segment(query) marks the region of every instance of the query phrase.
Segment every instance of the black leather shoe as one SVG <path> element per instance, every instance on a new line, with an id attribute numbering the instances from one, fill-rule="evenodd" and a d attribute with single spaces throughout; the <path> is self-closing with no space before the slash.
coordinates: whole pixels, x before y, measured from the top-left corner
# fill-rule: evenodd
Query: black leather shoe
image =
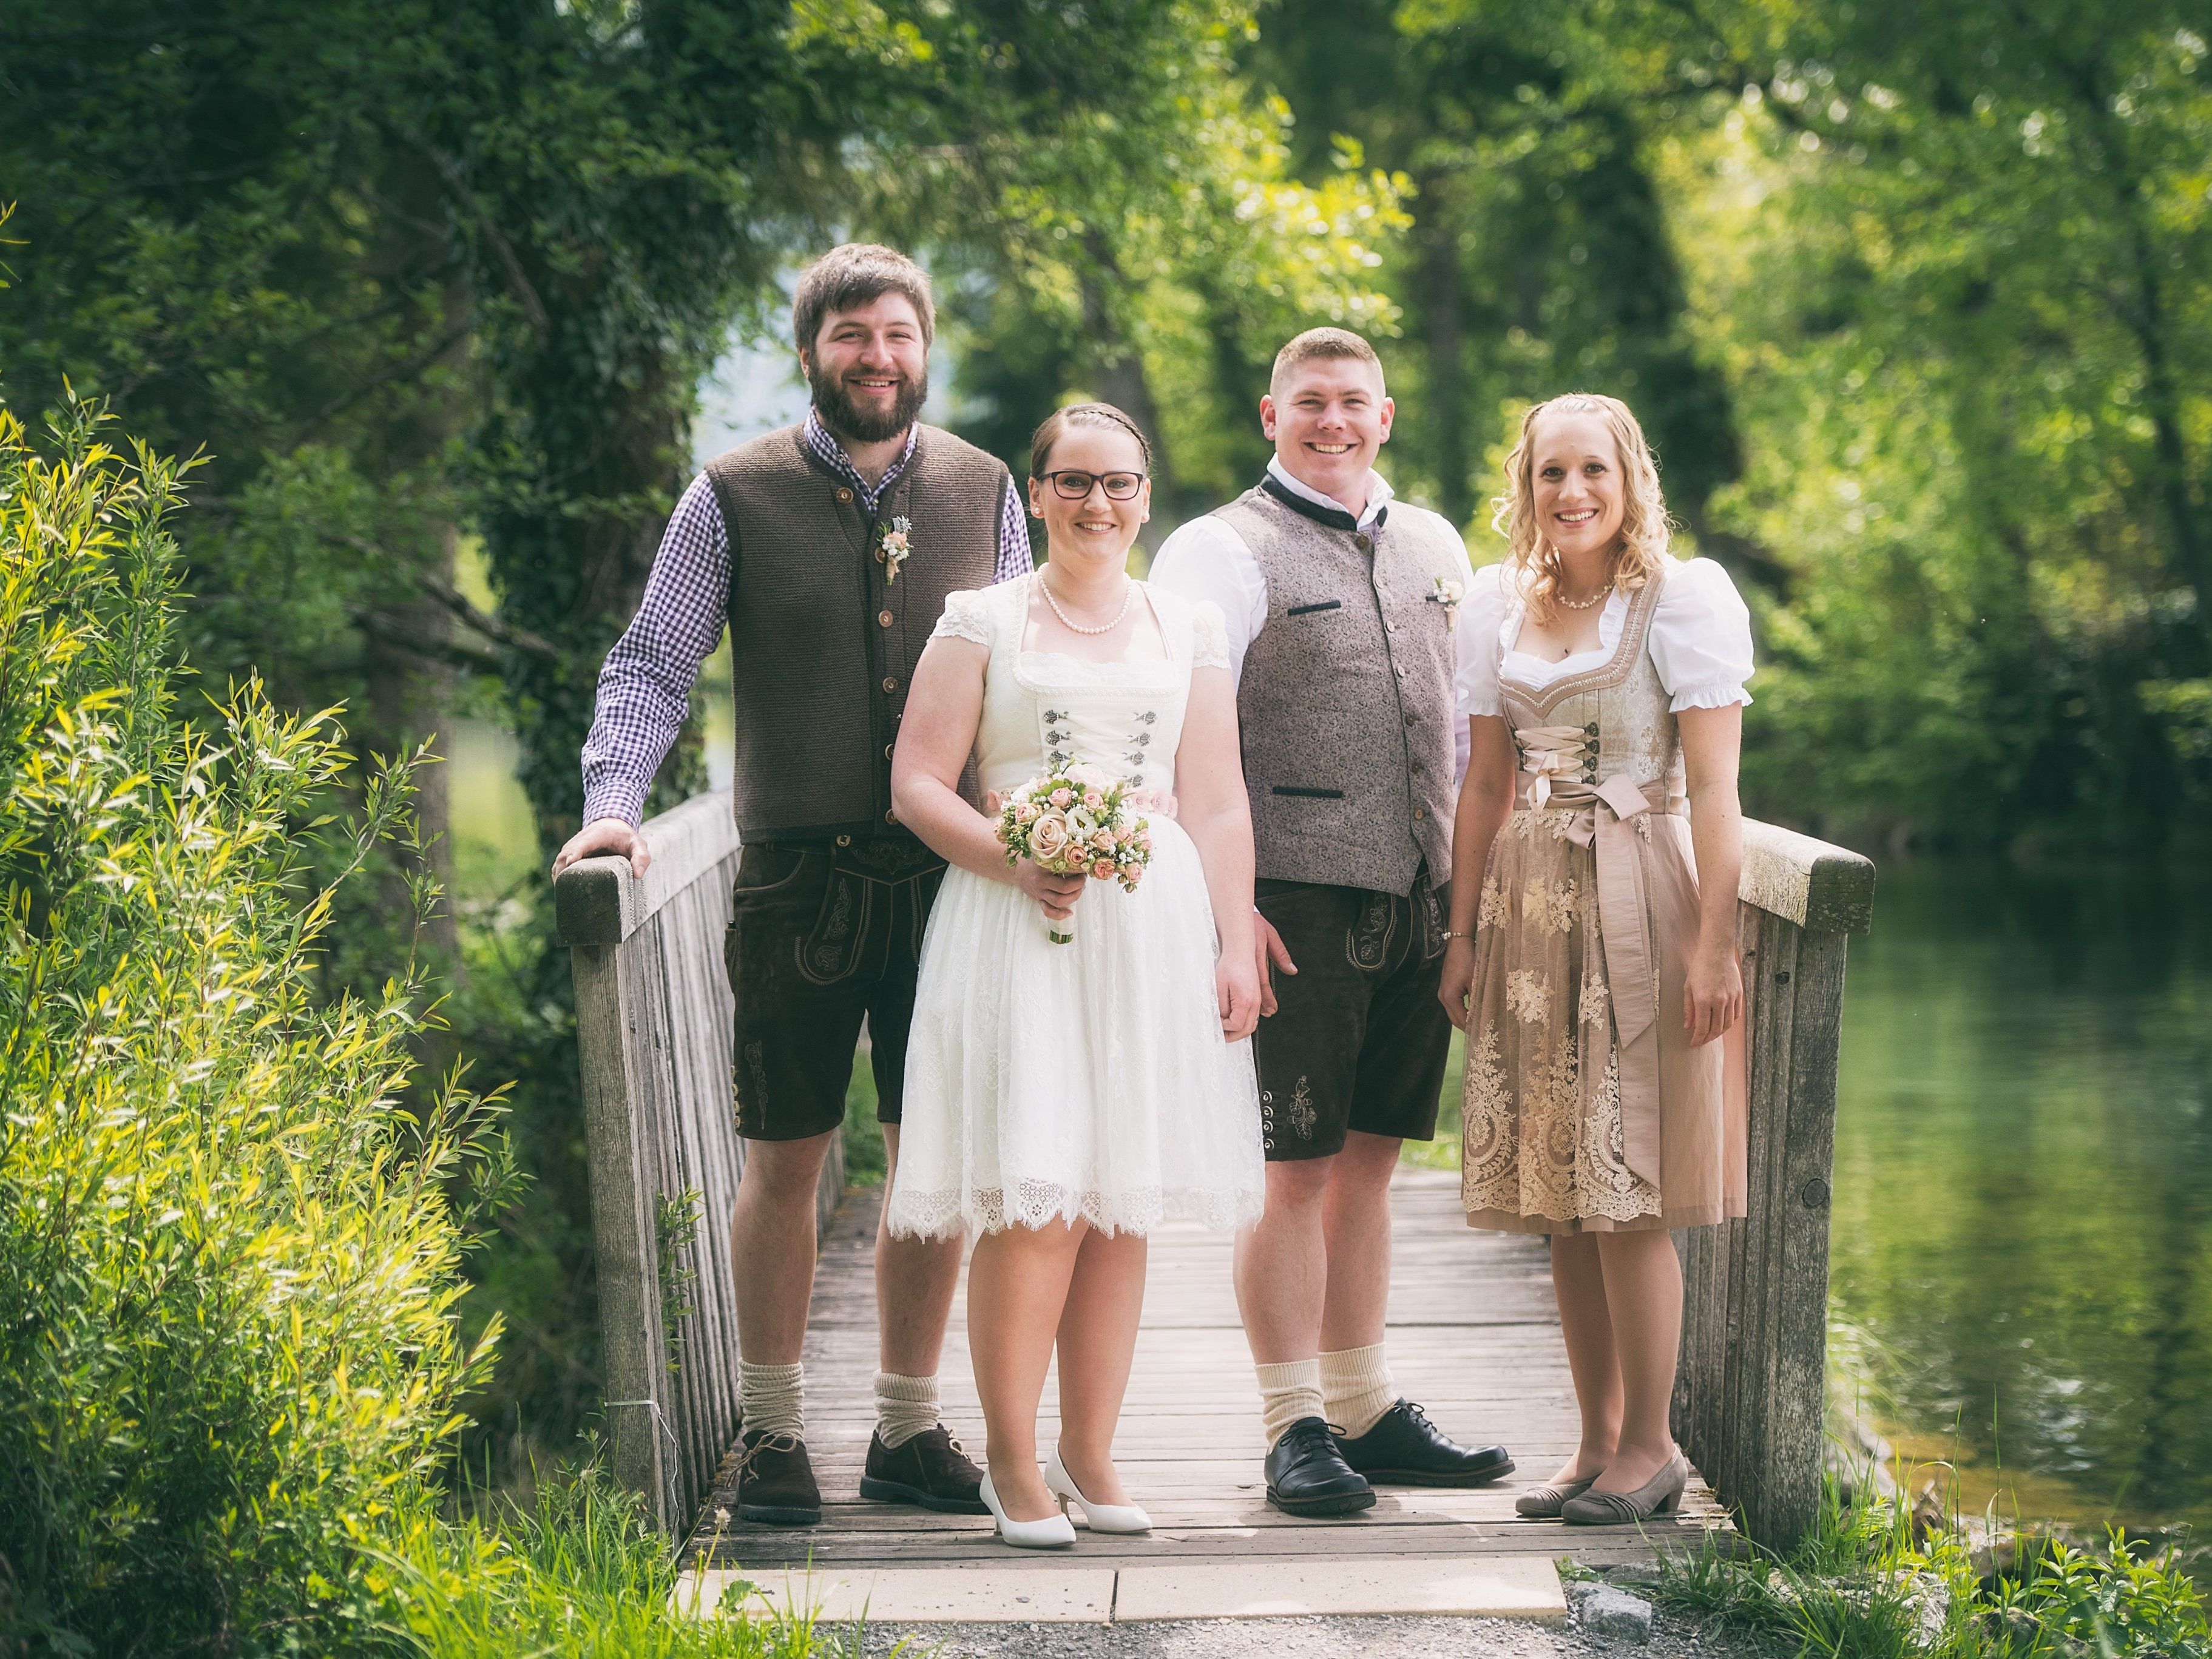
<path id="1" fill-rule="evenodd" d="M 813 1525 L 821 1521 L 821 1495 L 803 1439 L 795 1435 L 747 1432 L 741 1436 L 742 1452 L 738 1467 L 738 1510 L 742 1521 L 781 1526 Z"/>
<path id="2" fill-rule="evenodd" d="M 975 1515 L 990 1513 L 979 1494 L 981 1472 L 965 1455 L 961 1443 L 940 1424 L 915 1436 L 896 1449 L 885 1448 L 879 1433 L 872 1437 L 860 1486 L 861 1498 L 873 1501 L 913 1504 L 937 1512 Z"/>
<path id="3" fill-rule="evenodd" d="M 1496 1445 L 1474 1449 L 1460 1446 L 1437 1429 L 1419 1406 L 1401 1398 L 1363 1435 L 1353 1438 L 1333 1433 L 1335 1446 L 1347 1466 L 1375 1482 L 1456 1487 L 1482 1486 L 1511 1473 L 1516 1466 L 1504 1447 Z"/>
<path id="4" fill-rule="evenodd" d="M 1265 1467 L 1267 1503 L 1290 1515 L 1322 1516 L 1348 1515 L 1371 1507 L 1376 1499 L 1367 1480 L 1346 1464 L 1321 1417 L 1300 1418 L 1286 1428 L 1266 1455 Z"/>

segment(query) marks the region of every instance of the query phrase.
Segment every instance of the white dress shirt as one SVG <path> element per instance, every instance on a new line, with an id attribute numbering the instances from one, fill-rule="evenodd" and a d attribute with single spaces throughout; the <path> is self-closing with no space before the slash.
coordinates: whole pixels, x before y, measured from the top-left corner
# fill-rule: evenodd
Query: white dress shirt
<path id="1" fill-rule="evenodd" d="M 1243 658 L 1267 621 L 1268 596 L 1265 574 L 1241 535 L 1218 515 L 1206 514 L 1182 525 L 1164 542 L 1150 568 L 1149 580 L 1194 599 L 1209 600 L 1219 607 L 1226 621 L 1232 673 L 1240 679 Z M 1349 506 L 1310 487 L 1291 475 L 1277 459 L 1270 459 L 1267 471 L 1282 487 L 1308 501 L 1356 518 L 1358 530 L 1369 530 L 1388 505 L 1393 516 L 1426 514 L 1429 510 L 1395 501 L 1390 486 L 1378 473 L 1370 471 L 1365 509 L 1355 515 Z M 1470 607 L 1462 602 L 1455 615 L 1455 659 L 1463 665 L 1480 639 L 1471 625 Z M 1463 775 L 1468 755 L 1468 733 L 1463 719 L 1455 721 L 1456 773 Z M 1460 544 L 1466 589 L 1471 593 L 1475 575 L 1455 528 L 1451 538 Z"/>

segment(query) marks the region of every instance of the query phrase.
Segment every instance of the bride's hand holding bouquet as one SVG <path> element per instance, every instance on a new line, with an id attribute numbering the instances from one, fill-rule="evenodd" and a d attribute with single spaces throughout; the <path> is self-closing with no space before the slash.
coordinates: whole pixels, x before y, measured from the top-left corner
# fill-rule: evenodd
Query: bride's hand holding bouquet
<path id="1" fill-rule="evenodd" d="M 1148 821 L 1132 813 L 1126 785 L 1088 766 L 1078 765 L 1060 773 L 1042 775 L 1012 792 L 1000 806 L 994 829 L 1018 885 L 1038 899 L 1046 918 L 1048 937 L 1056 944 L 1070 944 L 1074 937 L 1073 910 L 1087 879 L 1117 880 L 1127 891 L 1135 892 L 1152 850 Z"/>

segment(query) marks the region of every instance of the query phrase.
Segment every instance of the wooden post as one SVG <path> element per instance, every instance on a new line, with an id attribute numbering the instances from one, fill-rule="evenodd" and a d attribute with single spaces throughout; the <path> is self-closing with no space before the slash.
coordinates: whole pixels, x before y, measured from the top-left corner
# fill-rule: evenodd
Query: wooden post
<path id="1" fill-rule="evenodd" d="M 1675 1234 L 1685 1275 L 1684 1334 L 1674 1404 L 1674 1434 L 1750 1538 L 1784 1549 L 1803 1538 L 1817 1522 L 1824 1430 L 1829 1224 L 1837 1076 L 1846 939 L 1870 925 L 1875 867 L 1863 856 L 1771 825 L 1747 821 L 1739 925 L 1747 989 L 1749 1080 L 1748 1213 L 1744 1219 Z"/>
<path id="2" fill-rule="evenodd" d="M 555 889 L 559 937 L 571 950 L 586 1115 L 608 1418 L 615 1478 L 645 1498 L 648 1513 L 663 1531 L 678 1533 L 690 1525 L 738 1428 L 735 1272 L 728 1247 L 728 1223 L 745 1152 L 735 1124 L 730 1063 L 734 1005 L 724 970 L 723 944 L 739 848 L 728 793 L 700 796 L 643 825 L 653 862 L 641 881 L 617 858 L 584 860 L 563 873 Z M 817 1195 L 817 1224 L 826 1229 L 843 1188 L 842 1136 L 834 1139 Z M 671 1322 L 663 1258 L 690 1312 Z M 695 1205 L 688 1242 L 669 1235 L 687 1194 Z"/>

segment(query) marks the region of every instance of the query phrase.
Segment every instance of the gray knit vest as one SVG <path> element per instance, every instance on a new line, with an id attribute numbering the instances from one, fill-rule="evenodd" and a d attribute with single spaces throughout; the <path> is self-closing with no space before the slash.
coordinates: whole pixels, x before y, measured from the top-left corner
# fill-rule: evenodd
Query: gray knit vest
<path id="1" fill-rule="evenodd" d="M 1407 894 L 1424 861 L 1437 886 L 1449 881 L 1454 757 L 1454 659 L 1450 607 L 1438 597 L 1437 582 L 1463 583 L 1465 556 L 1455 535 L 1435 515 L 1389 507 L 1367 533 L 1349 515 L 1297 499 L 1271 479 L 1216 512 L 1248 545 L 1266 580 L 1268 614 L 1243 659 L 1237 702 L 1260 877 Z"/>
<path id="2" fill-rule="evenodd" d="M 946 593 L 992 585 L 1009 471 L 1000 460 L 943 430 L 921 426 L 910 464 L 871 517 L 854 489 L 813 456 L 796 426 L 756 438 L 707 464 L 728 537 L 735 731 L 734 806 L 741 836 L 748 840 L 908 835 L 890 810 L 890 762 L 915 665 L 938 622 Z M 890 580 L 880 541 L 895 518 L 908 520 L 910 555 Z"/>

